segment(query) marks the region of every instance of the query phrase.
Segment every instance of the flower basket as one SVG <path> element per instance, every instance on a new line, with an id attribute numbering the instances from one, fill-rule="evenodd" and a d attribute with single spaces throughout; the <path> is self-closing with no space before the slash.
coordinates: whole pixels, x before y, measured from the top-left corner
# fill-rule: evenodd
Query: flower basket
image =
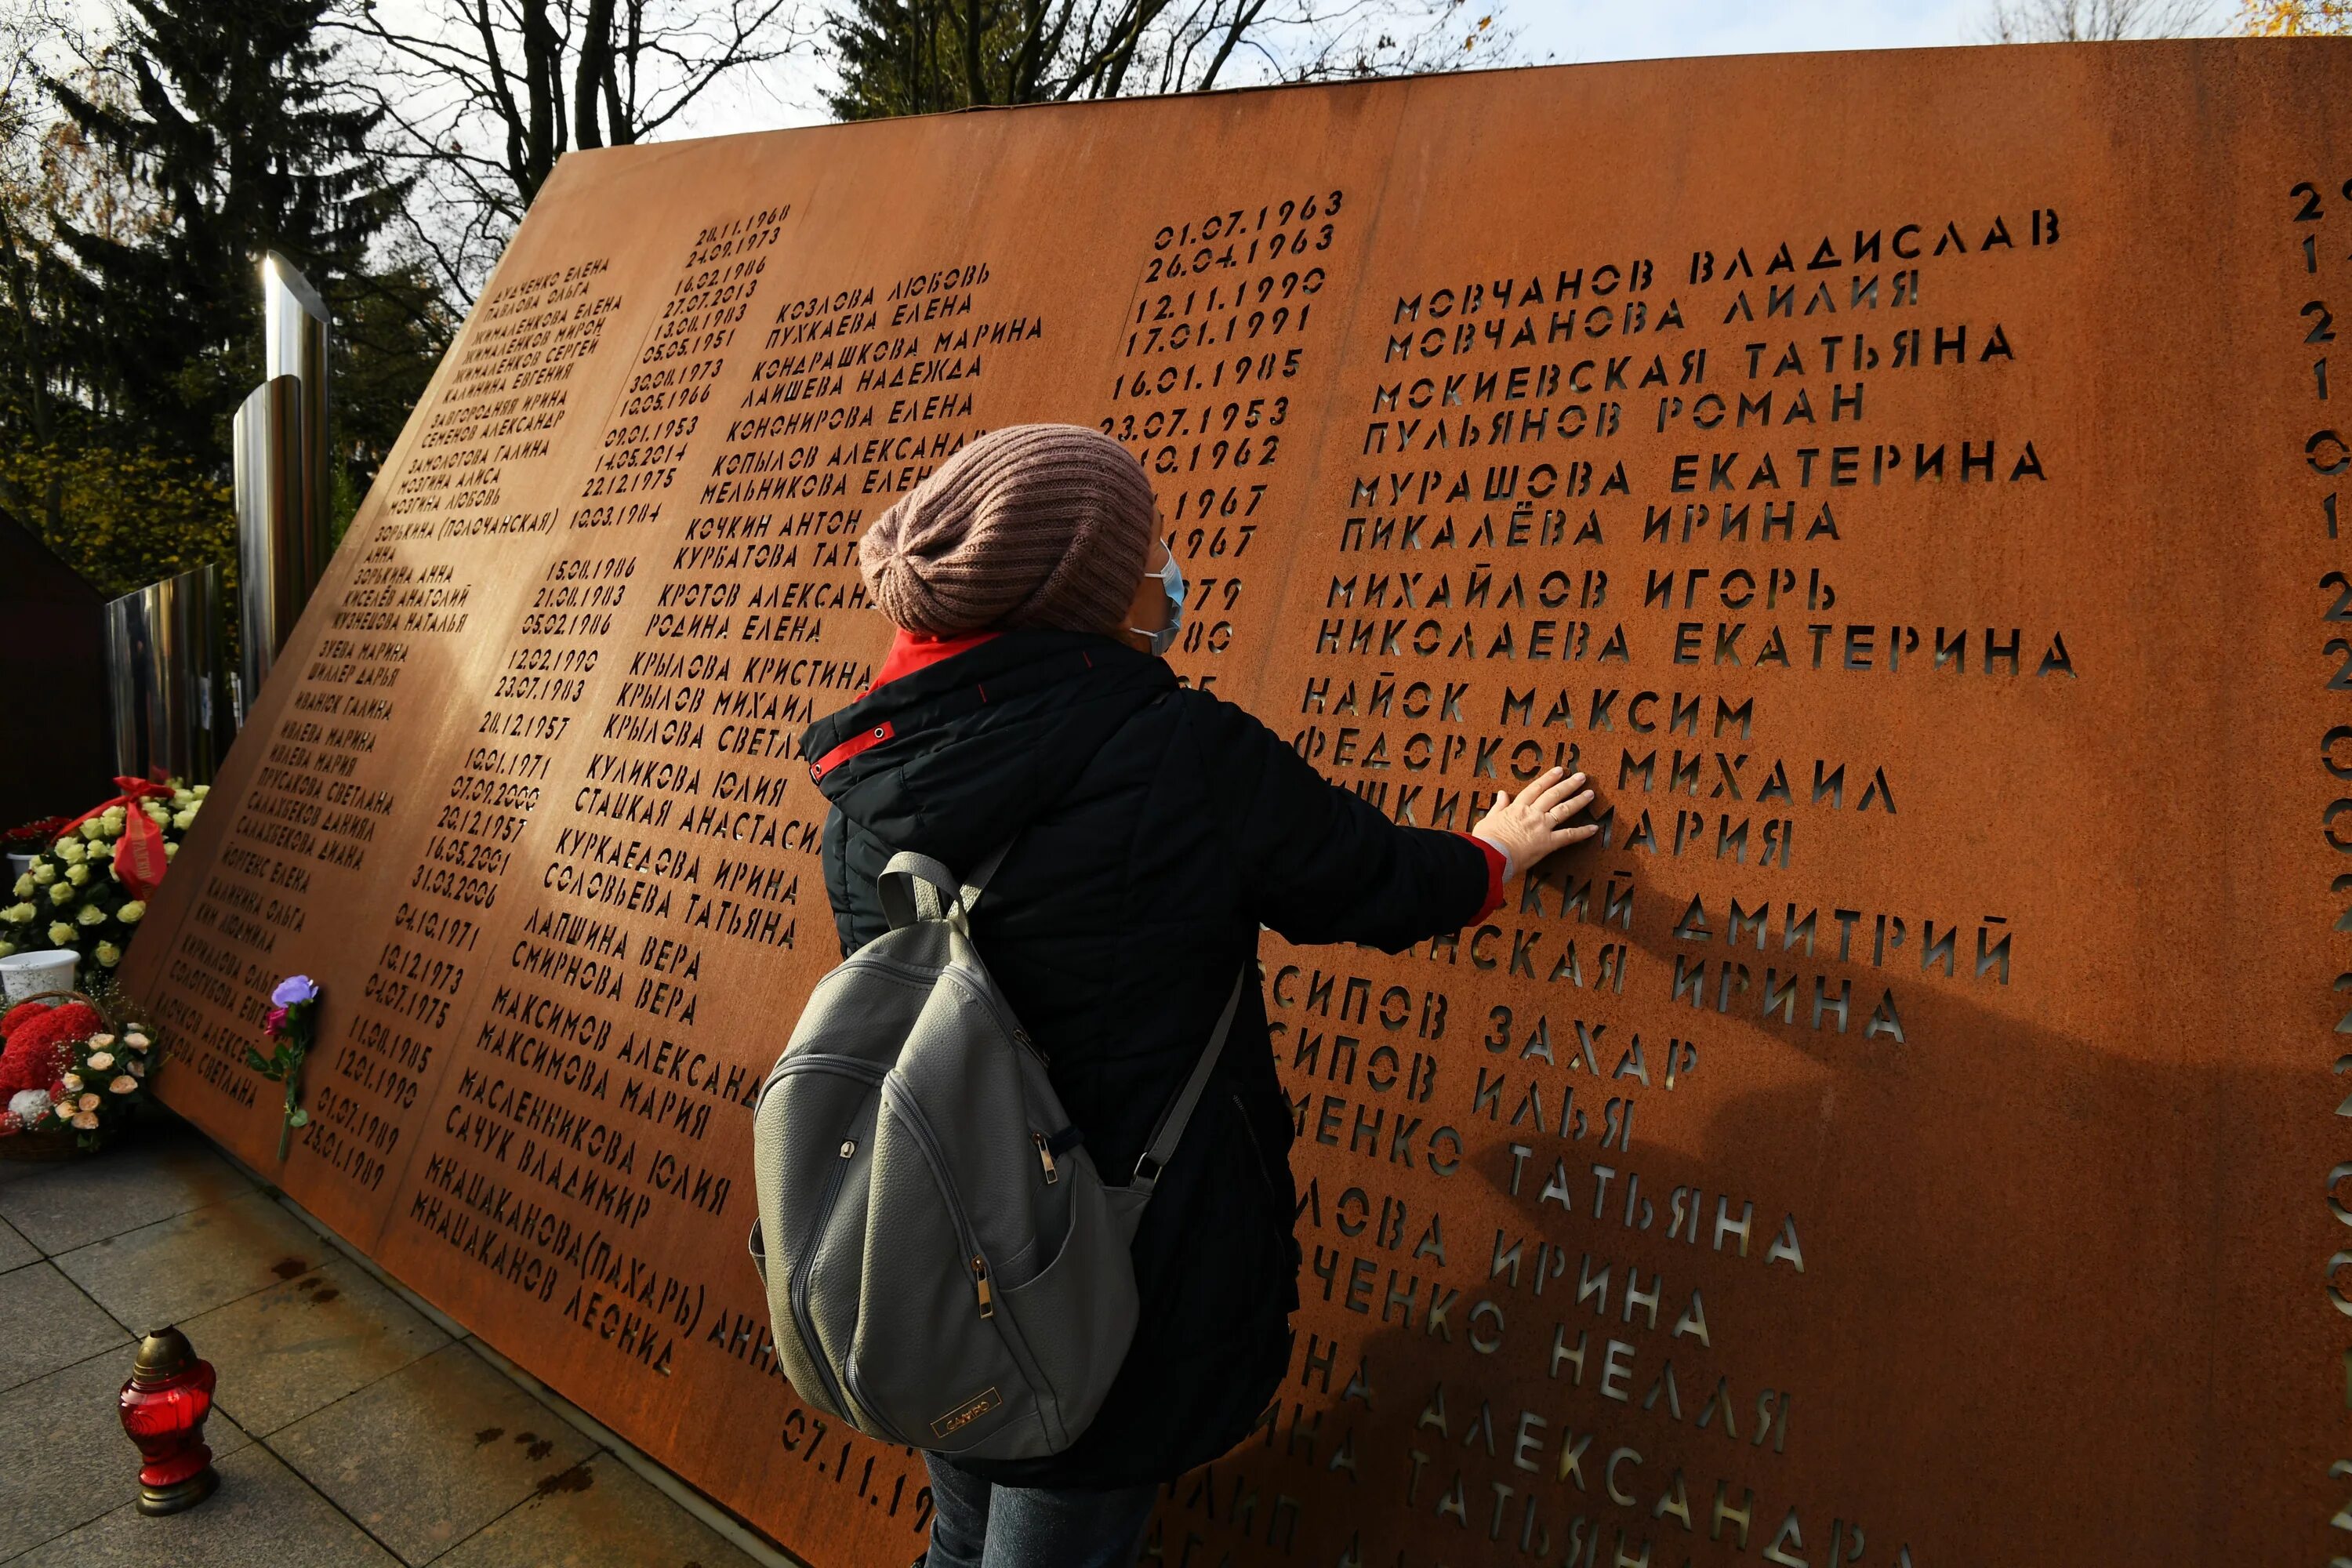
<path id="1" fill-rule="evenodd" d="M 0 1162 L 65 1162 L 96 1151 L 82 1148 L 79 1135 L 71 1127 L 59 1127 L 41 1131 L 21 1131 L 0 1138 Z"/>
<path id="2" fill-rule="evenodd" d="M 142 1024 L 121 1022 L 105 1001 L 82 991 L 57 991 L 28 998 L 0 1017 L 5 1038 L 0 1048 L 0 1160 L 58 1160 L 97 1151 L 105 1138 L 135 1115 L 144 1101 L 148 1073 L 159 1052 Z"/>

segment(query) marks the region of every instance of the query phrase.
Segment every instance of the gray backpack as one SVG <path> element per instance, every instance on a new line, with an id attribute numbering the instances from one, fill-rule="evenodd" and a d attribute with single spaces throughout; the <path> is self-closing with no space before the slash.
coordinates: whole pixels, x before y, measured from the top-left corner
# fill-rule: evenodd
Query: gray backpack
<path id="1" fill-rule="evenodd" d="M 1161 1116 L 1129 1184 L 1107 1186 L 1049 1084 L 1045 1058 L 1012 1016 L 972 944 L 970 914 L 1006 850 L 999 847 L 962 887 L 939 860 L 898 852 L 879 879 L 889 929 L 818 981 L 756 1105 L 752 1145 L 759 1214 L 749 1245 L 766 1288 L 778 1356 L 799 1397 L 883 1441 L 969 1458 L 1018 1459 L 1066 1449 L 1092 1421 L 1125 1358 L 1138 1321 L 1138 1296 L 1129 1248 L 1143 1208 L 1189 1121 L 1229 1033 L 1247 971 L 1237 979 L 1200 1062 Z"/>

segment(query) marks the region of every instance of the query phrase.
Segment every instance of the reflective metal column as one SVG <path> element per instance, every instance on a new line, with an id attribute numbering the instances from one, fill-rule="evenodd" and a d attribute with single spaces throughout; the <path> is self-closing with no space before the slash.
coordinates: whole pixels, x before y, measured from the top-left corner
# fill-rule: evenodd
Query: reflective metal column
<path id="1" fill-rule="evenodd" d="M 235 416 L 233 434 L 236 502 L 238 520 L 240 658 L 236 687 L 236 720 L 240 726 L 288 634 L 292 629 L 326 560 L 323 547 L 314 550 L 307 512 L 303 385 L 297 377 L 280 374 L 253 391 Z"/>
<path id="2" fill-rule="evenodd" d="M 236 714 L 240 722 L 327 563 L 331 551 L 331 487 L 328 453 L 328 312 L 317 293 L 286 258 L 271 251 L 260 263 L 265 327 L 265 367 L 272 378 L 250 395 L 236 417 L 235 442 L 240 540 L 241 659 L 236 689 Z"/>
<path id="3" fill-rule="evenodd" d="M 115 773 L 125 776 L 182 778 L 191 783 L 209 782 L 230 737 L 219 637 L 220 610 L 216 569 L 209 563 L 109 602 L 106 607 L 107 663 L 114 731 Z"/>

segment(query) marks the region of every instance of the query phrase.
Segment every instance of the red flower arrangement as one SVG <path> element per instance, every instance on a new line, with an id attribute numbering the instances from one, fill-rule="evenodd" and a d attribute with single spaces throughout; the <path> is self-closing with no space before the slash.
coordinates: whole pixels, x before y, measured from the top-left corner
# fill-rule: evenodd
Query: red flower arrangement
<path id="1" fill-rule="evenodd" d="M 96 1148 L 104 1128 L 119 1121 L 143 1099 L 152 1041 L 136 1023 L 119 1034 L 98 1009 L 79 1000 L 54 1006 L 36 1000 L 16 1005 L 0 1019 L 0 1134 L 73 1129 L 85 1148 Z"/>
<path id="2" fill-rule="evenodd" d="M 56 816 L 8 829 L 0 834 L 0 851 L 23 854 L 37 854 L 48 848 L 52 842 L 61 836 L 71 818 L 64 816 Z"/>
<path id="3" fill-rule="evenodd" d="M 47 1090 L 53 1100 L 65 1094 L 60 1079 L 71 1058 L 70 1043 L 103 1029 L 105 1021 L 88 1005 L 75 1001 L 54 1008 L 42 1002 L 26 1002 L 12 1008 L 0 1020 L 0 1037 L 5 1037 L 5 1050 L 0 1050 L 0 1104 L 28 1089 Z"/>

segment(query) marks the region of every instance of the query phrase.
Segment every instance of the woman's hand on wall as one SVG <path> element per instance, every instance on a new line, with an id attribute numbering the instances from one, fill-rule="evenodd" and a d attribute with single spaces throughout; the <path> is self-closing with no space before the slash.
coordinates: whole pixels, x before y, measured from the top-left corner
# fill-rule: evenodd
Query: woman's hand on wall
<path id="1" fill-rule="evenodd" d="M 1595 799 L 1583 773 L 1569 773 L 1554 766 L 1529 782 L 1515 797 L 1499 791 L 1496 805 L 1473 832 L 1501 851 L 1506 858 L 1506 880 L 1532 866 L 1556 851 L 1580 842 L 1599 832 L 1598 825 L 1575 820 Z"/>

